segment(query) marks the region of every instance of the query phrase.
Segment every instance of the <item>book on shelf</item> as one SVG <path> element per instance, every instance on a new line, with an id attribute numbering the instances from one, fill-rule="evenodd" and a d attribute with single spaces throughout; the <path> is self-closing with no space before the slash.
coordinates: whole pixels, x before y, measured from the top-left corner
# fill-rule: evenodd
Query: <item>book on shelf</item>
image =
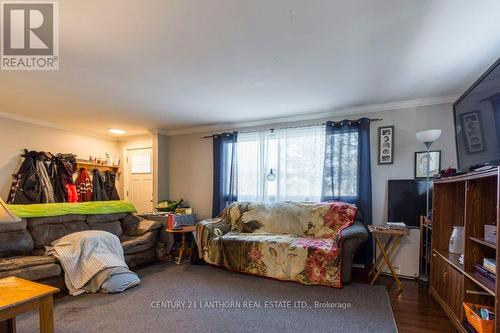
<path id="1" fill-rule="evenodd" d="M 493 283 L 496 283 L 496 275 L 492 273 L 488 270 L 484 268 L 485 267 L 477 263 L 475 264 L 474 265 L 474 272 L 475 272 L 489 281 Z"/>
<path id="2" fill-rule="evenodd" d="M 483 261 L 483 267 L 487 270 L 496 275 L 496 259 L 488 258 L 484 258 Z"/>

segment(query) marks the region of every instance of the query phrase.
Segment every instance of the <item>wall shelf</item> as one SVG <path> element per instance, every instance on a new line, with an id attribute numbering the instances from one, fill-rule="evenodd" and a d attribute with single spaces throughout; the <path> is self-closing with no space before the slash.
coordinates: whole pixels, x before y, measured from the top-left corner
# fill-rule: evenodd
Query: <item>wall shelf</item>
<path id="1" fill-rule="evenodd" d="M 497 247 L 496 243 L 491 242 L 484 239 L 485 238 L 475 237 L 469 237 L 470 240 L 479 244 L 481 244 L 490 248 L 494 249 L 498 248 Z"/>
<path id="2" fill-rule="evenodd" d="M 103 172 L 108 171 L 115 172 L 113 173 L 119 174 L 120 168 L 119 166 L 111 166 L 99 164 L 90 163 L 86 162 L 76 162 L 74 165 L 74 170 L 78 171 L 82 168 L 86 168 L 90 171 L 96 169 Z"/>

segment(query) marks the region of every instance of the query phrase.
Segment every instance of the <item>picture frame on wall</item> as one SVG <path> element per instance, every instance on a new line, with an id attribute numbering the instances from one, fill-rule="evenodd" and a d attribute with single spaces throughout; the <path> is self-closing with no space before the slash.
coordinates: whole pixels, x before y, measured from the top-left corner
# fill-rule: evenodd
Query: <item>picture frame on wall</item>
<path id="1" fill-rule="evenodd" d="M 415 153 L 415 179 L 426 179 L 427 175 L 427 151 L 420 151 Z M 429 177 L 431 178 L 438 174 L 441 168 L 441 151 L 439 150 L 429 151 L 430 160 Z"/>
<path id="2" fill-rule="evenodd" d="M 480 153 L 486 150 L 485 143 L 483 135 L 481 119 L 479 110 L 469 112 L 460 114 L 460 119 L 462 130 L 463 135 L 463 139 L 465 143 L 466 149 L 468 154 Z"/>
<path id="3" fill-rule="evenodd" d="M 384 126 L 378 128 L 378 156 L 377 161 L 379 165 L 392 164 L 394 163 L 394 126 Z"/>

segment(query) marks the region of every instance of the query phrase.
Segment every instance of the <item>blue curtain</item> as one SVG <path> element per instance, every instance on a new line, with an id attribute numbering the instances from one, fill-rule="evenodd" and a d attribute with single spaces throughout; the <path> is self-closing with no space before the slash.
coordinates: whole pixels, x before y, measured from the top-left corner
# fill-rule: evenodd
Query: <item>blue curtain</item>
<path id="1" fill-rule="evenodd" d="M 213 170 L 214 174 L 213 181 L 213 199 L 212 216 L 217 217 L 222 211 L 226 207 L 231 203 L 237 201 L 237 185 L 236 154 L 237 132 L 225 133 L 213 136 Z"/>
<path id="2" fill-rule="evenodd" d="M 363 217 L 363 223 L 367 225 L 372 224 L 372 200 L 371 177 L 370 148 L 370 121 L 367 117 L 357 120 L 346 120 L 339 122 L 327 121 L 326 128 L 325 157 L 321 201 L 341 201 L 355 204 L 359 209 Z M 364 264 L 371 264 L 373 253 L 372 240 L 371 238 L 362 244 L 355 258 L 355 263 Z M 358 168 L 352 168 L 355 164 Z"/>

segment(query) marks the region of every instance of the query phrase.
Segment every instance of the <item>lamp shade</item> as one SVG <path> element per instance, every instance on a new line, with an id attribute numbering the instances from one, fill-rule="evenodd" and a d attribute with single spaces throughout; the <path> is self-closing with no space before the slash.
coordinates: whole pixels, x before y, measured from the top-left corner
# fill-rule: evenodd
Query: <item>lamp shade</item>
<path id="1" fill-rule="evenodd" d="M 438 129 L 433 129 L 429 130 L 423 131 L 416 133 L 416 137 L 419 142 L 426 143 L 432 143 L 436 141 L 440 136 L 442 132 L 442 130 Z"/>
<path id="2" fill-rule="evenodd" d="M 0 197 L 0 223 L 17 222 L 21 221 L 22 220 L 18 217 L 8 209 L 2 199 Z"/>

